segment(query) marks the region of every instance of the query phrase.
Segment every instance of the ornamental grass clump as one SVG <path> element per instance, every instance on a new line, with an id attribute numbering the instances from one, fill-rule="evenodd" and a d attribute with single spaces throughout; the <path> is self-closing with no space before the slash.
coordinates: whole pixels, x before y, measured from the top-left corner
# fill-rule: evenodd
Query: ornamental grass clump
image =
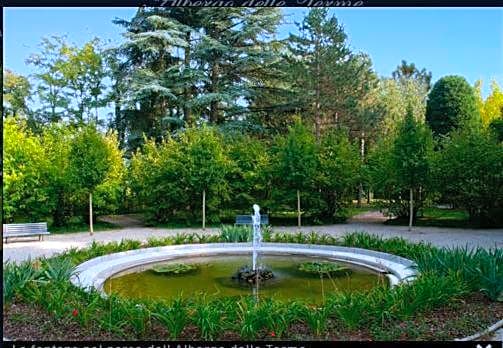
<path id="1" fill-rule="evenodd" d="M 245 226 L 240 226 L 222 225 L 220 229 L 220 240 L 223 242 L 233 243 L 246 242 L 250 242 L 252 239 L 252 231 L 251 227 Z"/>
<path id="2" fill-rule="evenodd" d="M 261 315 L 261 311 L 259 311 L 254 298 L 249 297 L 242 297 L 236 304 L 237 308 L 236 308 L 238 319 L 235 328 L 239 333 L 241 338 L 246 339 L 255 339 L 261 330 L 265 327 L 264 323 L 264 319 Z"/>
<path id="3" fill-rule="evenodd" d="M 479 291 L 494 301 L 503 299 L 503 249 L 492 249 L 460 247 L 452 248 L 436 248 L 426 243 L 411 243 L 399 237 L 387 239 L 374 235 L 358 232 L 344 236 L 343 245 L 381 251 L 397 255 L 411 259 L 417 263 L 419 273 L 432 273 L 439 277 L 444 277 L 454 273 L 458 275 L 461 281 L 465 283 L 471 291 Z"/>
<path id="4" fill-rule="evenodd" d="M 3 299 L 4 303 L 9 303 L 13 301 L 16 295 L 20 293 L 29 283 L 38 278 L 41 272 L 39 268 L 36 264 L 29 260 L 18 264 L 8 261 L 3 264 Z"/>
<path id="5" fill-rule="evenodd" d="M 169 333 L 169 339 L 177 339 L 185 328 L 189 321 L 189 316 L 187 302 L 180 298 L 175 298 L 172 302 L 168 304 L 164 303 L 157 303 L 152 310 L 151 315 L 161 323 L 165 326 Z"/>
<path id="6" fill-rule="evenodd" d="M 432 249 L 419 257 L 417 261 L 420 271 L 425 272 L 429 271 L 434 272 L 440 275 L 445 275 L 451 272 L 456 272 L 472 291 L 479 291 L 494 301 L 498 300 L 502 301 L 503 283 L 503 249 L 495 249 L 487 250 L 482 248 L 472 249 L 464 248 L 438 249 Z"/>
<path id="7" fill-rule="evenodd" d="M 203 295 L 202 300 L 195 302 L 192 306 L 192 320 L 196 327 L 199 329 L 201 338 L 205 340 L 213 340 L 217 338 L 219 333 L 224 325 L 224 314 L 218 301 L 212 302 L 208 302 Z"/>
<path id="8" fill-rule="evenodd" d="M 307 325 L 314 335 L 318 337 L 322 336 L 326 331 L 327 326 L 329 318 L 330 312 L 327 306 L 320 306 L 320 307 L 308 305 L 304 305 L 301 310 L 301 314 Z"/>

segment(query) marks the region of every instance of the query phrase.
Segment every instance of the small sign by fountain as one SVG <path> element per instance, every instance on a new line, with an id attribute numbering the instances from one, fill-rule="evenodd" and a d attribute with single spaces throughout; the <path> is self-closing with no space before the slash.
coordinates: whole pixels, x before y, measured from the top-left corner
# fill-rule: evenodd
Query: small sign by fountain
<path id="1" fill-rule="evenodd" d="M 253 235 L 252 240 L 252 266 L 251 268 L 247 265 L 239 269 L 237 273 L 232 278 L 240 281 L 244 281 L 251 284 L 257 284 L 274 277 L 273 273 L 268 269 L 259 264 L 260 249 L 262 240 L 260 207 L 255 203 L 253 206 L 254 213 L 252 216 Z"/>

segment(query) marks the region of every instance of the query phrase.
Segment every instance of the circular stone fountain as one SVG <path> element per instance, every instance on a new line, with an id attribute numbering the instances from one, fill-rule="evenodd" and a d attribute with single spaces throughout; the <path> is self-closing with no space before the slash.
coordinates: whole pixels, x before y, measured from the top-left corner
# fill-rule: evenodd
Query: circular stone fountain
<path id="1" fill-rule="evenodd" d="M 118 279 L 123 276 L 142 275 L 148 275 L 147 271 L 155 265 L 172 262 L 181 263 L 197 258 L 195 262 L 201 264 L 209 265 L 210 270 L 212 262 L 220 262 L 228 265 L 229 269 L 226 279 L 230 279 L 232 275 L 236 270 L 235 265 L 242 264 L 243 260 L 248 260 L 253 251 L 252 243 L 214 243 L 209 244 L 178 245 L 132 250 L 98 257 L 85 262 L 77 266 L 75 274 L 71 279 L 73 284 L 87 289 L 94 288 L 106 294 L 109 289 L 105 286 L 113 283 L 114 279 Z M 262 243 L 260 251 L 265 263 L 275 263 L 274 258 L 279 257 L 286 261 L 291 260 L 292 267 L 297 268 L 299 262 L 303 262 L 307 259 L 323 260 L 342 263 L 371 273 L 384 275 L 389 281 L 390 286 L 412 280 L 416 275 L 415 263 L 405 258 L 385 253 L 363 249 L 335 246 L 291 244 L 283 243 Z M 135 281 L 129 283 L 127 288 L 135 289 L 141 294 L 152 286 Z M 226 295 L 225 289 L 229 288 L 232 296 L 238 293 L 230 286 L 225 286 L 225 282 L 220 284 L 216 283 L 218 287 L 211 287 L 213 293 L 222 290 L 222 295 Z M 288 281 L 288 271 L 283 276 L 279 275 L 271 280 L 271 293 L 274 293 L 274 282 Z M 180 290 L 185 294 L 190 295 L 181 281 L 184 278 L 178 278 L 177 289 L 171 289 L 173 294 Z M 191 274 L 190 285 L 198 284 L 198 278 L 201 274 Z M 302 286 L 298 284 L 294 287 L 301 288 L 320 280 L 306 279 Z M 237 260 L 234 265 L 228 261 L 233 257 L 241 257 L 241 261 Z M 176 282 L 166 280 L 163 284 L 168 287 L 173 286 Z M 241 288 L 241 292 L 251 292 L 249 288 Z M 284 297 L 296 296 L 288 293 Z M 262 290 L 267 291 L 267 287 L 263 285 Z M 329 281 L 325 278 L 325 287 Z"/>
<path id="2" fill-rule="evenodd" d="M 324 298 L 326 291 L 350 291 L 367 288 L 379 284 L 383 274 L 389 279 L 389 284 L 393 286 L 400 282 L 412 280 L 416 275 L 415 264 L 410 260 L 385 253 L 356 248 L 331 246 L 271 243 L 262 244 L 260 207 L 255 204 L 251 220 L 253 227 L 253 236 L 252 243 L 233 243 L 182 245 L 133 250 L 95 258 L 79 265 L 71 279 L 73 284 L 87 289 L 94 288 L 104 292 L 115 292 L 127 297 L 139 297 L 168 298 L 185 294 L 189 296 L 202 292 L 211 293 L 221 296 L 245 295 L 252 293 L 258 296 L 259 287 L 263 295 L 287 299 L 302 297 L 317 301 L 320 297 Z M 345 270 L 341 272 L 311 274 L 298 265 L 310 265 L 309 270 L 329 267 L 334 270 Z M 252 266 L 243 266 L 248 260 L 242 256 L 252 254 Z M 262 258 L 273 267 L 266 267 L 260 262 Z M 197 270 L 198 272 L 180 272 L 184 269 Z M 231 278 L 241 284 L 237 287 L 235 282 L 229 282 Z M 175 270 L 169 277 L 167 270 Z M 345 265 L 333 264 L 336 261 Z M 343 279 L 335 274 L 344 275 Z"/>

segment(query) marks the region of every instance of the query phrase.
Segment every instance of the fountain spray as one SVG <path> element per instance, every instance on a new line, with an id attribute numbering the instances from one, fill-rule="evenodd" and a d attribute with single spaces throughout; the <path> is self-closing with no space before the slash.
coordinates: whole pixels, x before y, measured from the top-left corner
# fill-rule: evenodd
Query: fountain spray
<path id="1" fill-rule="evenodd" d="M 254 215 L 252 215 L 253 231 L 253 242 L 252 249 L 253 247 L 252 266 L 252 270 L 256 273 L 258 266 L 258 254 L 260 247 L 262 239 L 261 230 L 261 225 L 260 227 L 261 221 L 260 208 L 257 204 L 253 204 Z"/>

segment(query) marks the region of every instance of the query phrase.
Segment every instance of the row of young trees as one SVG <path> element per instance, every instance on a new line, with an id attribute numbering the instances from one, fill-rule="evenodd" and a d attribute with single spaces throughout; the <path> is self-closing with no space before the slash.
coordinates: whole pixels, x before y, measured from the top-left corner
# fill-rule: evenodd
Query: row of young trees
<path id="1" fill-rule="evenodd" d="M 103 135 L 92 125 L 75 128 L 62 123 L 52 123 L 42 129 L 40 133 L 35 134 L 30 130 L 25 121 L 12 117 L 4 118 L 3 138 L 4 142 L 3 173 L 3 214 L 5 221 L 45 221 L 49 218 L 54 226 L 66 226 L 72 217 L 84 217 L 90 221 L 92 233 L 92 216 L 117 210 L 123 204 L 125 165 L 123 159 L 123 153 L 119 150 L 115 134 Z M 93 196 L 95 210 L 93 211 Z"/>
<path id="2" fill-rule="evenodd" d="M 285 135 L 278 135 L 269 141 L 233 132 L 223 133 L 216 128 L 207 126 L 191 128 L 164 139 L 159 144 L 151 139 L 128 160 L 124 161 L 115 134 L 101 135 L 91 126 L 75 129 L 57 124 L 46 127 L 38 136 L 30 132 L 23 121 L 7 117 L 4 130 L 5 148 L 4 179 L 4 216 L 7 221 L 22 219 L 33 221 L 52 217 L 53 225 L 63 225 L 73 216 L 83 215 L 92 220 L 93 212 L 87 209 L 94 196 L 94 214 L 113 213 L 125 208 L 147 213 L 151 221 L 161 223 L 185 220 L 191 222 L 202 220 L 204 228 L 207 215 L 210 222 L 218 222 L 224 212 L 247 212 L 253 203 L 260 202 L 266 212 L 297 211 L 300 226 L 302 213 L 321 221 L 335 221 L 343 215 L 343 208 L 355 198 L 359 182 L 373 190 L 390 214 L 410 218 L 410 224 L 424 206 L 434 201 L 449 202 L 468 211 L 472 222 L 479 225 L 497 225 L 502 223 L 503 195 L 503 148 L 494 131 L 474 122 L 464 122 L 442 140 L 434 140 L 429 126 L 416 120 L 410 107 L 407 114 L 392 137 L 387 137 L 374 146 L 366 163 L 361 161 L 358 144 L 351 142 L 346 129 L 336 129 L 323 133 L 321 141 L 317 141 L 313 131 L 297 120 Z"/>
<path id="3" fill-rule="evenodd" d="M 267 141 L 235 133 L 224 134 L 211 127 L 191 128 L 176 136 L 166 139 L 159 144 L 148 140 L 143 150 L 133 154 L 130 165 L 130 182 L 133 199 L 158 222 L 166 222 L 181 218 L 193 221 L 203 219 L 204 227 L 206 206 L 213 222 L 218 221 L 221 210 L 248 211 L 253 203 L 260 202 L 264 211 L 285 211 L 297 207 L 300 225 L 301 198 L 307 202 L 305 211 L 321 219 L 333 219 L 342 207 L 354 194 L 359 177 L 361 162 L 358 155 L 358 147 L 351 143 L 344 131 L 334 131 L 324 134 L 321 143 L 317 144 L 313 133 L 298 121 L 286 134 Z"/>

